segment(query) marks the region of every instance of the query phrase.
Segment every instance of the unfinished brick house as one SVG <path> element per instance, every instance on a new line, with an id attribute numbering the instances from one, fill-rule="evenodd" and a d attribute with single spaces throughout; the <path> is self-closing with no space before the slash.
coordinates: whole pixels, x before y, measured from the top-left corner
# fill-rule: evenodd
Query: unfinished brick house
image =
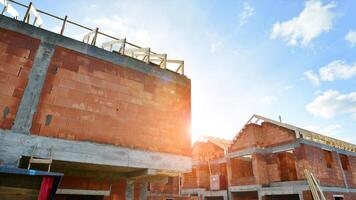
<path id="1" fill-rule="evenodd" d="M 2 114 L 0 120 L 0 166 L 37 169 L 65 173 L 57 193 L 57 199 L 127 199 L 146 199 L 148 182 L 163 181 L 167 179 L 167 175 L 174 175 L 191 170 L 191 143 L 190 134 L 191 82 L 183 73 L 183 65 L 179 67 L 180 71 L 171 71 L 166 68 L 169 61 L 165 54 L 152 53 L 149 48 L 142 48 L 122 40 L 111 38 L 110 49 L 104 49 L 95 45 L 97 36 L 106 36 L 96 29 L 82 42 L 63 36 L 63 28 L 60 34 L 51 32 L 33 25 L 26 17 L 35 7 L 31 7 L 26 14 L 23 21 L 0 15 L 0 110 Z M 11 188 L 15 191 L 21 193 L 21 188 Z M 65 18 L 62 24 L 72 23 Z M 114 49 L 112 45 L 119 45 L 119 49 Z M 173 59 L 172 63 L 183 63 Z M 40 22 L 36 17 L 34 24 Z M 15 198 L 27 199 L 19 196 Z"/>
<path id="2" fill-rule="evenodd" d="M 181 195 L 180 194 L 180 189 L 181 183 L 180 176 L 171 176 L 164 182 L 150 182 L 147 194 L 149 200 L 163 200 L 170 199 L 174 200 L 179 199 L 183 199 Z"/>
<path id="3" fill-rule="evenodd" d="M 306 169 L 313 173 L 315 178 L 319 180 L 319 184 L 327 200 L 351 200 L 356 199 L 356 146 L 351 144 L 315 133 L 290 125 L 259 116 L 254 115 L 234 139 L 232 144 L 228 150 L 228 173 L 229 191 L 230 199 L 243 200 L 259 200 L 263 199 L 268 200 L 313 200 L 307 181 L 305 177 L 304 170 Z"/>
<path id="4" fill-rule="evenodd" d="M 192 156 L 193 162 L 192 171 L 189 173 L 184 173 L 182 177 L 182 195 L 192 196 L 196 196 L 200 199 L 216 199 L 227 200 L 227 169 L 225 156 L 227 152 L 228 146 L 230 145 L 231 141 L 223 139 L 206 136 L 202 136 L 198 141 L 194 143 L 192 151 Z"/>

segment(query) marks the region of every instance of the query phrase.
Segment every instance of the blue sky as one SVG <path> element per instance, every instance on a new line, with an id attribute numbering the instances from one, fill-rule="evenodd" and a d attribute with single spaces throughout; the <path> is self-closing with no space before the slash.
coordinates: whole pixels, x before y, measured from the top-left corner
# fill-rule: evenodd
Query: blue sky
<path id="1" fill-rule="evenodd" d="M 119 1 L 64 0 L 60 2 L 33 0 L 34 5 L 38 8 L 60 16 L 68 15 L 69 19 L 93 28 L 98 27 L 103 31 L 145 47 L 151 47 L 154 51 L 167 53 L 170 58 L 185 60 L 186 74 L 192 81 L 192 132 L 193 140 L 202 134 L 232 139 L 251 115 L 255 113 L 275 119 L 282 115 L 282 121 L 350 142 L 356 144 L 356 2 L 352 0 L 335 1 L 323 0 L 300 1 L 270 0 L 248 0 L 234 1 L 204 0 L 196 1 L 180 0 L 160 1 L 156 0 L 148 1 L 129 0 Z M 44 18 L 44 27 L 55 31 L 59 31 L 60 23 Z M 85 33 L 68 27 L 67 36 L 79 38 Z M 26 4 L 30 1 L 19 1 Z"/>

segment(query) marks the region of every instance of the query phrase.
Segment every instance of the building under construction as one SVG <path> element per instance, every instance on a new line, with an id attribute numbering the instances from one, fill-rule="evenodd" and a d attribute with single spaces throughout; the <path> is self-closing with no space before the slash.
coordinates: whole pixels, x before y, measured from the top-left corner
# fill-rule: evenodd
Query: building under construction
<path id="1" fill-rule="evenodd" d="M 0 17 L 0 146 L 0 199 L 52 199 L 125 200 L 168 200 L 212 200 L 217 199 L 228 200 L 272 200 L 276 199 L 301 200 L 323 199 L 332 200 L 356 200 L 356 146 L 284 123 L 254 115 L 232 141 L 205 136 L 201 138 L 192 146 L 190 133 L 191 113 L 191 80 L 184 75 L 184 61 L 168 59 L 167 54 L 154 52 L 149 48 L 143 48 L 129 42 L 124 38 L 117 38 L 101 32 L 99 28 L 91 29 L 70 20 L 67 16 L 62 18 L 37 9 L 33 4 L 26 5 L 13 1 L 1 1 L 4 5 L 3 13 Z M 61 24 L 61 31 L 55 33 L 42 28 L 42 15 L 56 18 Z M 67 25 L 76 26 L 87 32 L 80 42 L 65 36 Z"/>
<path id="2" fill-rule="evenodd" d="M 191 154 L 190 119 L 191 114 L 190 81 L 183 73 L 183 62 L 167 59 L 167 55 L 155 53 L 148 48 L 142 48 L 123 39 L 118 39 L 94 29 L 82 28 L 88 32 L 81 42 L 64 36 L 66 24 L 82 26 L 61 17 L 62 29 L 60 33 L 51 32 L 39 27 L 42 21 L 40 17 L 44 12 L 36 9 L 33 4 L 27 6 L 14 2 L 6 1 L 7 11 L 13 11 L 13 5 L 23 9 L 25 14 L 22 20 L 18 15 L 14 19 L 4 15 L 0 15 L 0 109 L 2 114 L 0 120 L 0 162 L 2 166 L 56 172 L 64 174 L 56 194 L 56 199 L 146 199 L 148 181 L 166 181 L 168 175 L 175 176 L 191 169 Z M 37 199 L 40 188 L 24 188 L 20 185 L 8 185 L 11 181 L 6 176 L 0 179 L 0 199 Z M 177 72 L 167 69 L 170 63 L 177 64 Z M 96 43 L 100 37 L 106 37 L 107 42 L 100 45 Z"/>
<path id="3" fill-rule="evenodd" d="M 213 200 L 309 200 L 317 199 L 338 200 L 351 200 L 356 199 L 356 145 L 351 144 L 294 126 L 260 116 L 254 115 L 232 141 L 209 137 L 202 138 L 193 145 L 192 156 L 192 172 L 182 174 L 181 196 L 194 197 L 198 199 Z M 172 197 L 167 192 L 163 191 L 167 197 Z"/>

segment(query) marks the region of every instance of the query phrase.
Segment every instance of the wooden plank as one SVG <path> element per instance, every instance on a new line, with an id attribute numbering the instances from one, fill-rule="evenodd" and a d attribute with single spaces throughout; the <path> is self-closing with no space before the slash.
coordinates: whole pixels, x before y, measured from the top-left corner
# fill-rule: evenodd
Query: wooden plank
<path id="1" fill-rule="evenodd" d="M 16 187 L 0 186 L 0 199 L 13 200 L 20 200 L 18 199 L 25 200 L 37 200 L 39 190 L 37 189 L 32 189 Z"/>
<path id="2" fill-rule="evenodd" d="M 111 191 L 109 190 L 94 190 L 70 189 L 57 189 L 56 195 L 57 194 L 75 195 L 86 195 L 103 196 L 109 196 Z"/>

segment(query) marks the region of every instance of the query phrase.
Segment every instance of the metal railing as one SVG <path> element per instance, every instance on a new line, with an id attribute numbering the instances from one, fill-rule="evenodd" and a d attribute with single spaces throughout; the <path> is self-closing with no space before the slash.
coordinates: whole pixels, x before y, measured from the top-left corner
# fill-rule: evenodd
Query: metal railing
<path id="1" fill-rule="evenodd" d="M 61 21 L 62 25 L 60 30 L 58 33 L 63 36 L 66 29 L 66 25 L 70 24 L 85 30 L 89 32 L 83 36 L 82 42 L 102 48 L 108 51 L 117 53 L 121 55 L 125 55 L 144 62 L 148 64 L 153 64 L 159 66 L 160 68 L 170 70 L 182 75 L 184 75 L 184 60 L 177 60 L 167 59 L 167 54 L 153 52 L 150 48 L 144 48 L 129 42 L 124 38 L 118 38 L 104 33 L 100 31 L 98 27 L 94 29 L 92 29 L 72 21 L 66 16 L 63 18 L 35 8 L 32 2 L 27 5 L 17 2 L 13 0 L 0 0 L 0 2 L 4 7 L 1 14 L 7 13 L 15 19 L 19 19 L 19 13 L 11 6 L 10 2 L 26 9 L 24 17 L 22 21 L 29 24 L 39 27 L 43 28 L 43 21 L 40 14 L 42 14 Z M 98 37 L 103 37 L 108 38 L 112 41 L 103 42 L 100 47 L 97 45 Z"/>

